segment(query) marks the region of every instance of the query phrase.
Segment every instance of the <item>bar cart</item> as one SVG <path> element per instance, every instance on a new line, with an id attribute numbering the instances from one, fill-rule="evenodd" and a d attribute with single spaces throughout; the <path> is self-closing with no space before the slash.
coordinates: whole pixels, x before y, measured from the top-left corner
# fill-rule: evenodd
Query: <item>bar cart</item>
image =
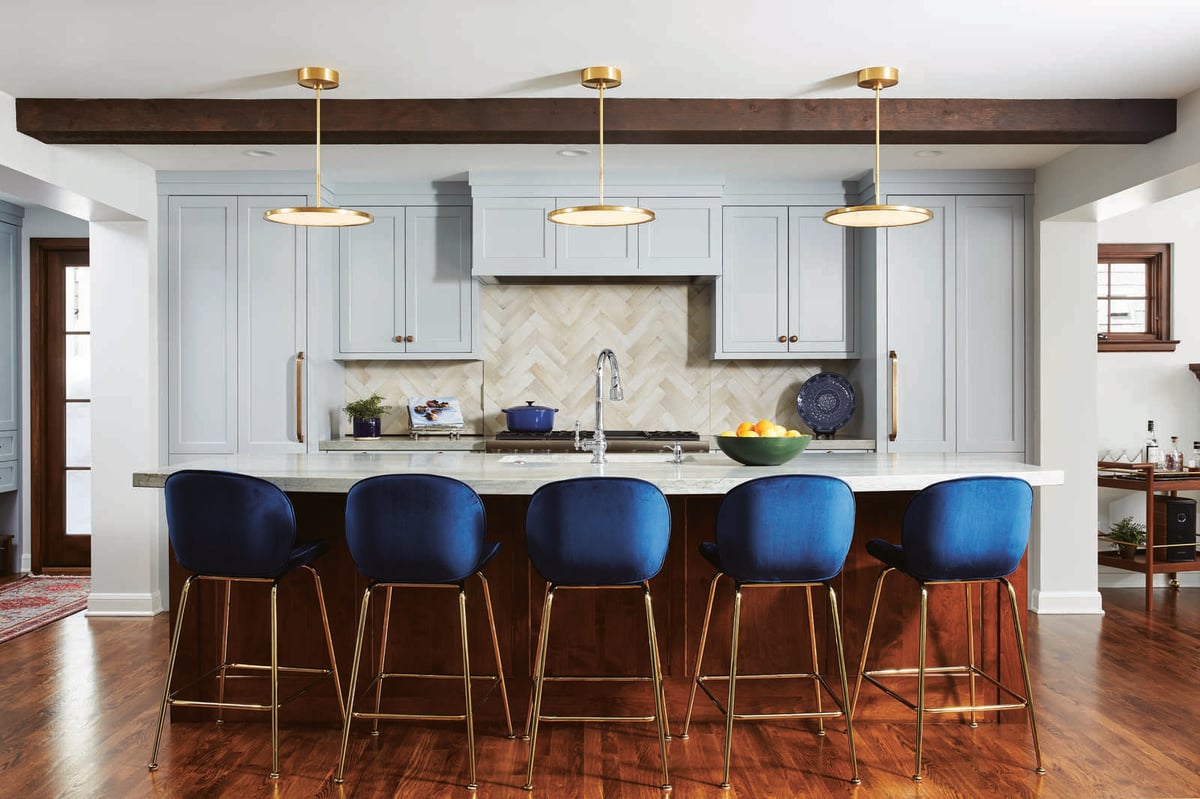
<path id="1" fill-rule="evenodd" d="M 1098 552 L 1098 561 L 1100 565 L 1145 573 L 1145 609 L 1148 614 L 1153 610 L 1153 579 L 1155 574 L 1167 574 L 1172 587 L 1178 587 L 1177 575 L 1181 572 L 1200 571 L 1200 560 L 1186 561 L 1165 561 L 1165 551 L 1171 547 L 1195 547 L 1195 539 L 1187 543 L 1157 543 L 1155 532 L 1155 493 L 1162 493 L 1173 496 L 1180 491 L 1200 491 L 1200 471 L 1176 472 L 1156 472 L 1154 464 L 1099 461 L 1098 466 L 1098 487 L 1144 491 L 1146 502 L 1146 545 L 1144 554 L 1139 553 L 1132 559 L 1120 557 L 1113 553 Z"/>

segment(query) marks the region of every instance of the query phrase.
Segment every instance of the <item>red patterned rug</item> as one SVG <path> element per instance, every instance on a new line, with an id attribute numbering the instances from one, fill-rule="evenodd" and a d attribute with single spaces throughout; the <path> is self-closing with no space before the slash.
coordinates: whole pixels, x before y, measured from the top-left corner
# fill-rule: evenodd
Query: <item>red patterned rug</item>
<path id="1" fill-rule="evenodd" d="M 85 609 L 90 588 L 90 577 L 31 576 L 0 586 L 0 639 L 1 643 Z"/>

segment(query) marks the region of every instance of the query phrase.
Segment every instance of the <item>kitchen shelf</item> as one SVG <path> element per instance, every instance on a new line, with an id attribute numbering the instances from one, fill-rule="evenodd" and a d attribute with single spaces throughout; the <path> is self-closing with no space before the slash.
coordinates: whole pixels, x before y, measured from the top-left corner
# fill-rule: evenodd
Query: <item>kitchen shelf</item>
<path id="1" fill-rule="evenodd" d="M 1200 491 L 1200 472 L 1156 472 L 1154 464 L 1099 461 L 1098 466 L 1098 487 L 1143 491 L 1146 499 L 1146 548 L 1132 559 L 1122 558 L 1115 553 L 1099 552 L 1097 564 L 1145 574 L 1145 607 L 1147 614 L 1153 610 L 1153 579 L 1155 574 L 1167 574 L 1173 582 L 1180 572 L 1200 571 L 1200 560 L 1172 562 L 1160 560 L 1161 551 L 1173 546 L 1195 546 L 1195 544 L 1154 544 L 1155 509 L 1154 500 L 1156 492 L 1174 496 L 1178 491 Z"/>

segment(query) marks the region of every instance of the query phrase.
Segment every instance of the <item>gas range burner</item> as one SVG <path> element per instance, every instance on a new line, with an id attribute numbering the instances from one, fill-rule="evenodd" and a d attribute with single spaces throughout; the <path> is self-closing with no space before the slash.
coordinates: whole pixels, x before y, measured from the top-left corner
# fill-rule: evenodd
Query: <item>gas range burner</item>
<path id="1" fill-rule="evenodd" d="M 695 431 L 645 431 L 623 430 L 605 430 L 606 439 L 658 441 L 700 441 L 699 433 Z M 497 440 L 524 440 L 529 441 L 552 440 L 574 440 L 574 430 L 554 430 L 545 432 L 500 431 L 495 436 Z M 583 430 L 580 437 L 591 438 L 594 432 L 590 430 Z"/>

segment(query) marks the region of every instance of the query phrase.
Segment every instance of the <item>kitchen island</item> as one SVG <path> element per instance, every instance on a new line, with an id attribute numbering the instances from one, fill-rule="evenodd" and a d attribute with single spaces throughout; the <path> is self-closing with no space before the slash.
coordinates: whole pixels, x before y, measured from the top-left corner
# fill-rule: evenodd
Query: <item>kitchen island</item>
<path id="1" fill-rule="evenodd" d="M 610 453 L 608 464 L 590 465 L 587 454 L 491 454 L 451 451 L 202 457 L 133 475 L 134 486 L 160 488 L 170 472 L 184 468 L 220 469 L 259 476 L 287 491 L 296 509 L 299 540 L 329 539 L 332 550 L 317 562 L 325 588 L 339 667 L 348 673 L 358 604 L 366 582 L 358 573 L 343 539 L 345 493 L 359 479 L 383 473 L 434 473 L 456 478 L 472 486 L 484 499 L 489 539 L 503 543 L 499 555 L 484 569 L 492 589 L 505 672 L 514 676 L 510 690 L 518 717 L 526 697 L 544 584 L 528 563 L 522 523 L 530 494 L 546 482 L 584 475 L 629 476 L 652 481 L 667 495 L 672 515 L 672 540 L 663 570 L 651 583 L 665 671 L 677 691 L 695 671 L 694 657 L 713 568 L 696 552 L 699 542 L 713 540 L 716 514 L 723 494 L 742 482 L 771 474 L 827 474 L 845 479 L 856 495 L 855 537 L 842 574 L 834 582 L 842 608 L 848 670 L 856 667 L 879 563 L 865 551 L 866 541 L 876 537 L 897 541 L 904 508 L 916 491 L 937 481 L 972 475 L 1018 476 L 1036 487 L 1062 484 L 1064 473 L 992 455 L 803 454 L 783 466 L 743 467 L 721 453 L 688 454 L 676 465 L 667 455 Z M 573 592 L 557 601 L 552 631 L 572 628 L 572 648 L 551 648 L 548 673 L 645 673 L 647 656 L 637 592 Z M 749 595 L 745 602 L 738 671 L 796 671 L 808 668 L 809 656 L 800 588 Z M 390 670 L 454 672 L 461 662 L 457 645 L 446 634 L 456 616 L 451 592 L 399 591 L 387 656 Z M 913 582 L 894 577 L 877 623 L 878 649 L 891 665 L 916 663 L 917 591 Z M 1020 680 L 1008 623 L 1006 601 L 990 587 L 974 594 L 981 663 L 1000 670 L 1004 682 L 1018 687 Z M 281 660 L 320 664 L 323 641 L 312 633 L 316 602 L 303 580 L 286 580 L 280 594 L 292 612 L 281 614 Z M 216 662 L 219 645 L 219 592 L 211 586 L 189 612 L 180 652 L 180 674 L 198 675 Z M 965 655 L 963 591 L 931 590 L 931 619 L 948 619 L 955 627 L 931 635 L 930 658 L 945 661 Z M 239 609 L 230 651 L 246 658 L 265 655 L 266 601 Z M 706 673 L 727 668 L 730 592 L 726 584 L 718 592 L 705 660 Z M 481 613 L 472 612 L 471 649 L 476 672 L 490 669 L 490 646 Z M 287 717 L 337 719 L 332 693 L 290 706 Z M 863 692 L 864 714 L 908 720 L 911 713 L 896 703 L 876 703 L 878 692 Z M 821 591 L 814 594 L 819 639 L 828 658 Z M 1025 565 L 1012 578 L 1023 612 L 1026 600 Z M 186 574 L 171 562 L 172 603 Z M 468 604 L 482 611 L 477 581 L 468 582 Z M 173 718 L 207 718 L 188 708 L 173 708 Z M 378 634 L 382 620 L 378 602 L 371 634 Z M 484 714 L 498 714 L 498 703 L 488 702 Z M 257 586 L 237 587 L 248 596 Z"/>

